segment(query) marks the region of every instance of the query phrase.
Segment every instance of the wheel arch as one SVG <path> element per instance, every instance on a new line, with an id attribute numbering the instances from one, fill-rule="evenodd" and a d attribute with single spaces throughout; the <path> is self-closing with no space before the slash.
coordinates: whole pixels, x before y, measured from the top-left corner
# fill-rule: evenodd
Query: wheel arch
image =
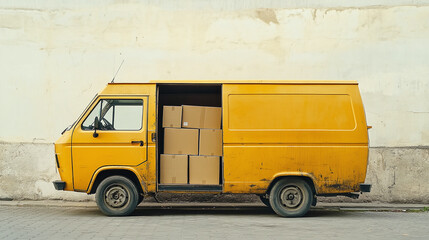
<path id="1" fill-rule="evenodd" d="M 146 186 L 145 185 L 143 181 L 140 177 L 138 173 L 132 168 L 126 167 L 117 167 L 112 166 L 108 167 L 104 167 L 99 169 L 95 172 L 87 191 L 88 194 L 93 194 L 95 193 L 97 188 L 102 181 L 108 177 L 117 175 L 118 176 L 122 176 L 127 178 L 134 183 L 139 193 L 139 194 L 143 194 L 147 192 Z"/>
<path id="2" fill-rule="evenodd" d="M 316 195 L 318 191 L 316 186 L 314 183 L 315 181 L 313 175 L 309 174 L 310 173 L 296 172 L 288 172 L 286 173 L 281 173 L 274 175 L 273 179 L 269 185 L 267 189 L 266 194 L 268 194 L 269 195 L 272 188 L 276 183 L 282 179 L 289 178 L 297 178 L 302 179 L 308 183 L 311 188 L 313 195 Z"/>

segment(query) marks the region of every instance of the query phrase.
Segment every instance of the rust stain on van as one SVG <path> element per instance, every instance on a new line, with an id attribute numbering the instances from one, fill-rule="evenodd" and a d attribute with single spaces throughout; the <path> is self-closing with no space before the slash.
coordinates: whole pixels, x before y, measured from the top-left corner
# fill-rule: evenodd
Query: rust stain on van
<path id="1" fill-rule="evenodd" d="M 350 192 L 357 191 L 359 188 L 359 184 L 357 184 L 353 181 L 348 180 L 340 181 L 338 180 L 334 182 L 329 182 L 327 181 L 321 186 L 323 190 L 324 191 L 328 193 L 348 192 Z"/>

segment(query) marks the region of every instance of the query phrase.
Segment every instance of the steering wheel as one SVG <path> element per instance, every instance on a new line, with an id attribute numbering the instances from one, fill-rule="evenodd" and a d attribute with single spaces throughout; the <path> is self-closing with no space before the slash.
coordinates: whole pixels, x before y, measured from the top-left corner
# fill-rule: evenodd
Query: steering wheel
<path id="1" fill-rule="evenodd" d="M 104 130 L 115 130 L 113 126 L 109 121 L 104 118 L 103 117 L 100 121 L 102 124 Z"/>

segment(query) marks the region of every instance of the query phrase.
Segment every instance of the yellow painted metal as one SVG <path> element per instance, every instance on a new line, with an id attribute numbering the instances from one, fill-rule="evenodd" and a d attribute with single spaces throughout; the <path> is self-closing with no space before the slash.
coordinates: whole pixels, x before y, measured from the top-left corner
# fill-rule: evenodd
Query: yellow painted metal
<path id="1" fill-rule="evenodd" d="M 145 182 L 142 177 L 142 170 L 133 166 L 129 167 L 130 166 L 122 166 L 118 165 L 118 166 L 113 165 L 111 166 L 99 167 L 101 168 L 97 169 L 93 176 L 93 179 L 91 179 L 90 184 L 88 190 L 92 189 L 94 182 L 94 181 L 99 174 L 104 171 L 113 170 L 124 170 L 132 172 L 137 178 L 141 184 L 142 189 L 144 193 L 147 193 L 148 192 L 146 183 Z M 89 190 L 88 193 L 90 192 Z"/>
<path id="2" fill-rule="evenodd" d="M 156 146 L 151 137 L 156 131 L 157 123 L 156 85 L 160 83 L 173 84 L 185 83 L 202 84 L 222 84 L 224 163 L 224 193 L 265 193 L 270 183 L 278 177 L 291 176 L 307 177 L 313 181 L 318 194 L 345 193 L 359 190 L 359 183 L 365 182 L 368 152 L 368 140 L 366 120 L 357 82 L 353 81 L 264 81 L 262 85 L 259 81 L 158 81 L 143 84 L 125 83 L 109 84 L 99 95 L 90 108 L 77 122 L 73 131 L 67 131 L 56 143 L 56 152 L 59 158 L 61 179 L 66 182 L 66 190 L 84 191 L 89 193 L 93 183 L 99 173 L 104 170 L 121 169 L 129 170 L 136 174 L 146 192 L 157 192 Z M 83 121 L 100 98 L 125 98 L 143 99 L 144 103 L 144 128 L 137 132 L 118 132 L 100 131 L 98 138 L 92 138 L 92 131 L 83 131 L 80 127 Z M 145 146 L 141 147 L 130 144 L 134 140 L 144 140 Z"/>
<path id="3" fill-rule="evenodd" d="M 61 136 L 55 143 L 55 152 L 57 156 L 59 165 L 58 171 L 62 180 L 62 181 L 66 182 L 65 189 L 63 190 L 69 191 L 73 191 L 72 169 L 71 150 L 71 139 L 72 131 L 66 131 Z"/>
<path id="4" fill-rule="evenodd" d="M 313 180 L 318 194 L 341 193 L 359 191 L 359 184 L 365 181 L 368 151 L 368 140 L 366 122 L 361 99 L 357 85 L 336 85 L 314 84 L 310 85 L 292 84 L 288 85 L 276 84 L 223 84 L 224 180 L 224 191 L 230 193 L 264 193 L 275 178 L 281 176 L 306 176 Z"/>
<path id="5" fill-rule="evenodd" d="M 64 133 L 56 143 L 56 152 L 59 158 L 60 164 L 59 172 L 62 180 L 66 182 L 66 190 L 90 192 L 93 183 L 97 176 L 101 171 L 113 169 L 120 169 L 129 170 L 134 173 L 139 180 L 143 189 L 152 192 L 156 190 L 156 183 L 155 144 L 152 140 L 151 135 L 156 129 L 156 116 L 155 112 L 156 98 L 156 84 L 146 84 L 137 86 L 127 86 L 125 90 L 123 86 L 115 85 L 109 85 L 102 91 L 89 108 L 74 125 L 73 129 Z M 142 129 L 138 131 L 98 131 L 99 135 L 96 139 L 93 136 L 93 131 L 82 130 L 81 125 L 91 111 L 101 99 L 141 99 L 143 103 Z M 139 144 L 132 144 L 131 141 L 140 141 L 144 141 L 144 146 L 139 146 Z"/>

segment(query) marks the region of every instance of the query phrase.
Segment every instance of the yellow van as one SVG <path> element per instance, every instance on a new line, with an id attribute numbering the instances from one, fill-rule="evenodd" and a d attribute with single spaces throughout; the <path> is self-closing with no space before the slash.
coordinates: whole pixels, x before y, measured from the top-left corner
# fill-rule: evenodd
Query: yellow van
<path id="1" fill-rule="evenodd" d="M 145 196 L 160 192 L 183 193 L 212 193 L 255 194 L 260 196 L 262 201 L 279 215 L 285 217 L 296 217 L 305 215 L 316 202 L 316 196 L 331 196 L 342 195 L 356 198 L 359 192 L 369 192 L 371 185 L 365 184 L 368 156 L 368 133 L 364 110 L 357 82 L 350 81 L 159 81 L 147 83 L 109 83 L 93 100 L 77 120 L 65 130 L 55 144 L 56 163 L 61 179 L 54 182 L 55 189 L 95 194 L 98 207 L 106 215 L 130 215 Z M 164 146 L 164 130 L 162 126 L 162 110 L 164 106 L 180 106 L 184 105 L 221 107 L 222 153 L 220 160 L 219 184 L 160 184 L 160 159 Z"/>

